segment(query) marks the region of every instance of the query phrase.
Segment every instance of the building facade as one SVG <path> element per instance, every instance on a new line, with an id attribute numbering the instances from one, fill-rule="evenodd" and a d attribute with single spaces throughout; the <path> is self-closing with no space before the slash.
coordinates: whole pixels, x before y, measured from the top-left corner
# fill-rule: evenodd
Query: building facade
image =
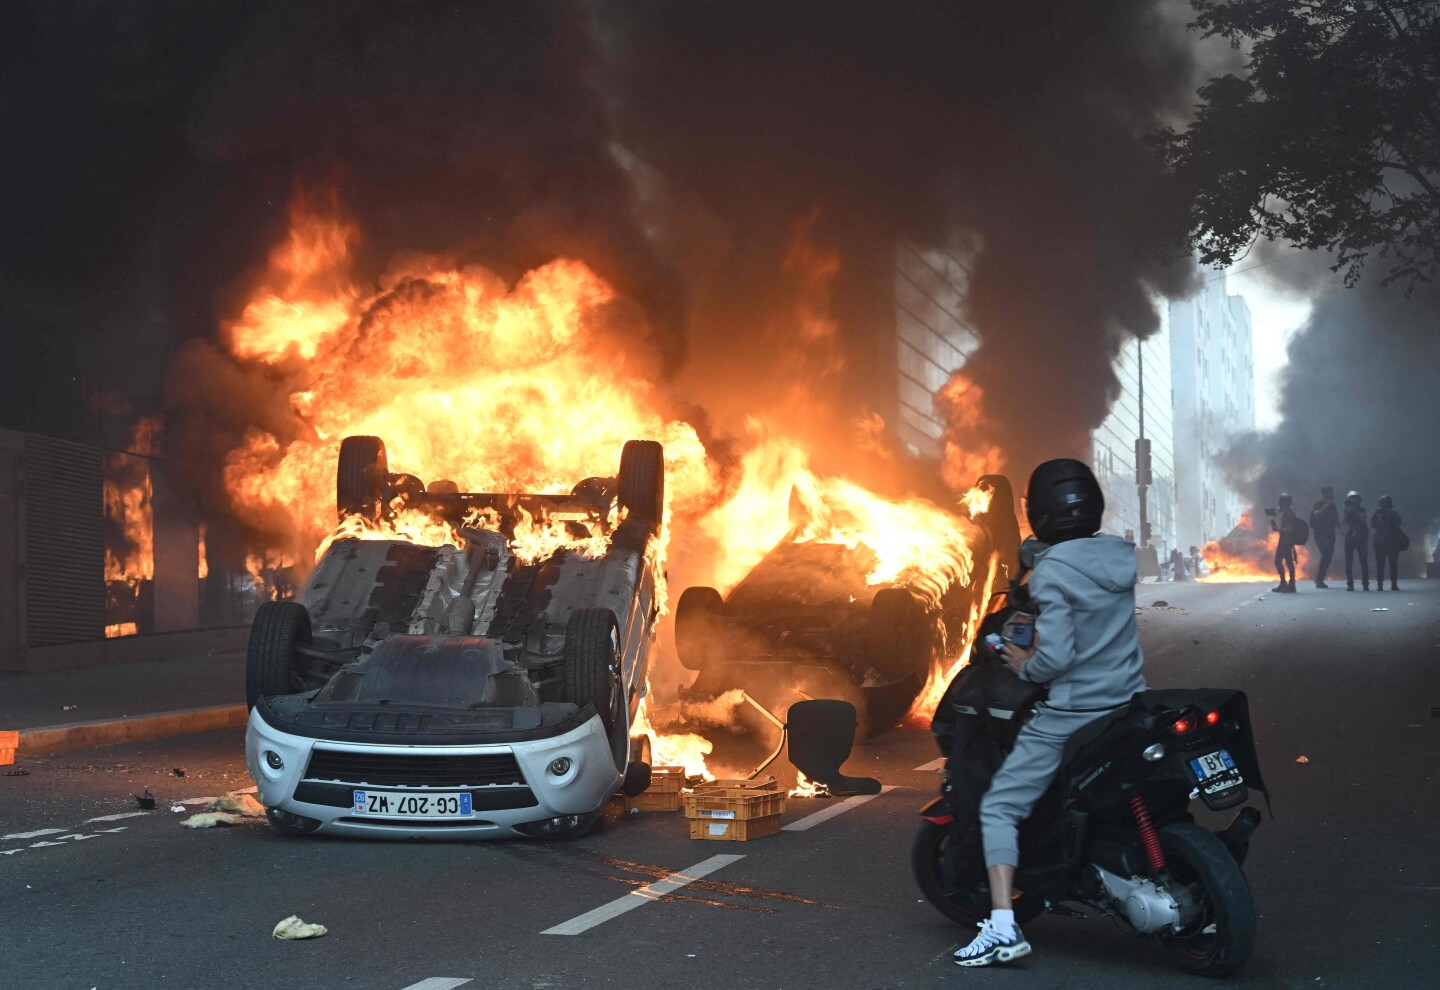
<path id="1" fill-rule="evenodd" d="M 1176 480 L 1177 537 L 1183 547 L 1198 546 L 1226 536 L 1237 523 L 1245 507 L 1239 495 L 1227 485 L 1218 459 L 1236 436 L 1255 429 L 1254 374 L 1251 313 L 1242 296 L 1228 294 L 1225 276 L 1211 277 L 1193 297 L 1170 304 L 1172 368 L 1175 398 L 1174 429 Z"/>

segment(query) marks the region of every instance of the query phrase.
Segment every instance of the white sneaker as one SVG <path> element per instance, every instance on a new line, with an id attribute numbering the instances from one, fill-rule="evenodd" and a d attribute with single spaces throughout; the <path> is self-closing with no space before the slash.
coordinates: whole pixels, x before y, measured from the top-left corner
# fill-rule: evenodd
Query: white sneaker
<path id="1" fill-rule="evenodd" d="M 1002 934 L 987 917 L 979 926 L 980 932 L 973 941 L 953 954 L 954 961 L 960 966 L 987 966 L 995 963 L 1011 961 L 1030 954 L 1031 948 L 1017 925 L 1010 934 Z"/>

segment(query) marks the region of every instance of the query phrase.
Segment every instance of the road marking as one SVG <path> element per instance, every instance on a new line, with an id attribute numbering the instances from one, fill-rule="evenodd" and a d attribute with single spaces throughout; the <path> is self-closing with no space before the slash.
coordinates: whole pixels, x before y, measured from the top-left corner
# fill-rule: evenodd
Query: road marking
<path id="1" fill-rule="evenodd" d="M 453 990 L 465 984 L 472 982 L 472 978 L 430 977 L 402 989 L 405 990 Z"/>
<path id="2" fill-rule="evenodd" d="M 90 818 L 85 821 L 86 824 L 98 822 L 104 822 L 115 821 L 147 815 L 149 811 L 133 811 L 131 812 L 121 813 Z"/>
<path id="3" fill-rule="evenodd" d="M 622 914 L 640 907 L 744 858 L 743 855 L 723 854 L 711 857 L 683 871 L 672 873 L 661 879 L 628 893 L 624 896 L 561 924 L 545 930 L 540 934 L 561 935 L 577 935 Z"/>
<path id="4" fill-rule="evenodd" d="M 940 769 L 945 765 L 946 759 L 941 757 L 920 766 L 913 768 L 916 771 L 932 771 Z"/>
<path id="5" fill-rule="evenodd" d="M 805 831 L 832 818 L 844 813 L 872 800 L 880 795 L 865 795 L 850 798 L 784 826 L 781 831 Z M 884 785 L 880 794 L 886 793 L 895 789 L 895 785 Z"/>
<path id="6" fill-rule="evenodd" d="M 65 829 L 55 828 L 48 828 L 25 832 L 8 834 L 0 837 L 0 840 L 20 840 L 41 837 L 41 836 L 61 834 L 65 832 Z"/>

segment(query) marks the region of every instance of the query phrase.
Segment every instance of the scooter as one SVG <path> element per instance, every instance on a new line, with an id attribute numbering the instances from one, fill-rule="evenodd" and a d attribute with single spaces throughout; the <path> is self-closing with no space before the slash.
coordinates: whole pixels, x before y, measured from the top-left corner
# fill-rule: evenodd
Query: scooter
<path id="1" fill-rule="evenodd" d="M 1267 794 L 1255 754 L 1245 693 L 1231 689 L 1145 691 L 1127 705 L 1087 726 L 1069 741 L 1058 777 L 1020 828 L 1020 860 L 1015 879 L 1014 912 L 1021 924 L 1047 910 L 1074 917 L 1087 916 L 1066 904 L 1078 904 L 1112 918 L 1127 933 L 1160 941 L 1187 971 L 1217 977 L 1233 975 L 1250 955 L 1256 935 L 1256 909 L 1242 868 L 1261 815 L 1254 807 L 1243 807 L 1225 830 L 1213 831 L 1195 822 L 1189 808 L 1197 798 L 1213 811 L 1244 805 L 1251 789 Z M 982 623 L 969 665 L 954 677 L 937 710 L 932 729 L 946 762 L 940 795 L 920 810 L 921 824 L 912 848 L 912 870 L 924 897 L 948 918 L 971 927 L 989 914 L 990 900 L 978 820 L 979 801 L 1022 726 L 1042 699 L 1036 689 L 1011 673 L 985 637 L 995 635 L 1025 607 L 1022 599 L 1016 607 L 1004 600 Z M 1009 600 L 1024 597 L 1017 587 Z"/>

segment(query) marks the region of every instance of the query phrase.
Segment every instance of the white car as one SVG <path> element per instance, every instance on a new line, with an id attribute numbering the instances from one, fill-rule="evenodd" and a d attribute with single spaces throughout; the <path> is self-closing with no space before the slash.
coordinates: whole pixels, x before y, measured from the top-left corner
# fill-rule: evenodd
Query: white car
<path id="1" fill-rule="evenodd" d="M 399 540 L 338 539 L 327 550 L 297 601 L 262 604 L 252 628 L 247 659 L 247 765 L 270 823 L 281 832 L 408 838 L 571 837 L 585 833 L 615 792 L 637 793 L 649 784 L 648 742 L 632 743 L 629 734 L 645 685 L 657 611 L 654 544 L 663 507 L 663 450 L 653 440 L 626 443 L 617 478 L 585 478 L 568 496 L 461 493 L 445 482 L 425 488 L 413 476 L 388 474 L 383 443 L 372 437 L 350 437 L 342 445 L 337 496 L 342 516 L 357 511 L 376 517 L 403 505 L 463 518 L 473 507 L 491 510 L 502 519 L 499 530 L 460 529 L 466 546 L 425 547 Z M 514 555 L 509 535 L 522 508 L 528 517 L 563 520 L 579 538 L 605 535 L 607 549 L 597 557 L 570 547 L 529 563 Z"/>

